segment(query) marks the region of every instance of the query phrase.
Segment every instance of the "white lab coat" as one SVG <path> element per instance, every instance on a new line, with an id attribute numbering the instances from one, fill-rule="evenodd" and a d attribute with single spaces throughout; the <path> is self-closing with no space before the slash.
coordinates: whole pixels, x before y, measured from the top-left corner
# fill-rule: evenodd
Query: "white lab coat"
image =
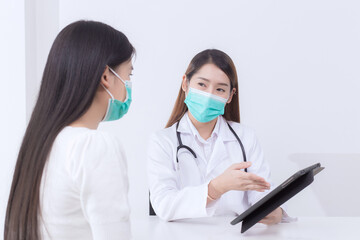
<path id="1" fill-rule="evenodd" d="M 176 124 L 168 128 L 161 130 L 152 136 L 149 144 L 148 153 L 148 176 L 151 202 L 156 213 L 160 218 L 168 221 L 187 218 L 206 217 L 216 215 L 235 215 L 241 213 L 269 192 L 262 193 L 254 191 L 230 191 L 224 194 L 217 200 L 207 206 L 208 184 L 211 180 L 224 172 L 231 164 L 243 162 L 243 157 L 241 148 L 236 138 L 229 128 L 225 119 L 221 116 L 218 117 L 218 133 L 210 159 L 204 159 L 204 155 L 202 154 L 191 130 L 190 121 L 186 113 L 179 123 L 178 132 L 179 130 L 183 144 L 189 146 L 197 155 L 197 162 L 188 150 L 182 149 L 178 152 L 179 164 L 177 167 L 176 158 L 176 150 L 178 145 L 178 141 L 176 135 Z M 264 158 L 263 153 L 253 131 L 241 124 L 234 122 L 229 122 L 241 140 L 244 146 L 247 160 L 252 162 L 252 166 L 248 170 L 248 171 L 264 178 L 270 183 L 270 170 L 268 165 Z"/>

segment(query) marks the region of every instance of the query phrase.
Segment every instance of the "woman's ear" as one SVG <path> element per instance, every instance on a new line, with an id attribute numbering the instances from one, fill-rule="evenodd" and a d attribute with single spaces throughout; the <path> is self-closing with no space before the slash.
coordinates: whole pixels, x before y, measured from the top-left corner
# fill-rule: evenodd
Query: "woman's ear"
<path id="1" fill-rule="evenodd" d="M 110 77 L 110 71 L 108 66 L 107 65 L 101 77 L 101 81 L 100 82 L 104 87 L 108 89 L 110 86 L 110 81 L 109 83 Z"/>
<path id="2" fill-rule="evenodd" d="M 186 75 L 183 75 L 182 85 L 180 86 L 182 86 L 182 90 L 186 93 L 188 89 L 188 87 Z"/>
<path id="3" fill-rule="evenodd" d="M 236 88 L 233 88 L 231 92 L 230 96 L 227 102 L 227 104 L 231 102 L 233 95 L 236 94 Z"/>

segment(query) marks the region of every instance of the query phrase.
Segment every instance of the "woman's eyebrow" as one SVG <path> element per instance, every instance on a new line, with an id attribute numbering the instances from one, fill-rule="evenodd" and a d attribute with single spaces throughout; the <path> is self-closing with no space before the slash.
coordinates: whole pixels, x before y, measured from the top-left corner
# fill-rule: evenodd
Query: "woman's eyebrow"
<path id="1" fill-rule="evenodd" d="M 226 83 L 218 83 L 218 85 L 226 86 L 230 86 Z"/>
<path id="2" fill-rule="evenodd" d="M 210 80 L 206 78 L 202 77 L 197 77 L 200 79 L 205 81 L 210 82 Z"/>
<path id="3" fill-rule="evenodd" d="M 202 77 L 199 77 L 197 78 L 205 81 L 210 82 L 210 80 L 206 78 Z M 226 83 L 217 83 L 217 85 L 226 86 L 230 86 Z"/>

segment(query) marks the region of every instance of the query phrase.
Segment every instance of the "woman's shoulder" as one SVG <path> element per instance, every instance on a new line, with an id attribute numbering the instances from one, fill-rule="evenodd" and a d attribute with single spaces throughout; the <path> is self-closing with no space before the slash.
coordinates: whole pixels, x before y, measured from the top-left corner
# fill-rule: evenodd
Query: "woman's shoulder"
<path id="1" fill-rule="evenodd" d="M 176 139 L 176 123 L 172 125 L 172 126 L 158 130 L 151 135 L 151 139 L 153 140 L 170 141 L 174 140 L 175 137 Z"/>
<path id="2" fill-rule="evenodd" d="M 83 128 L 66 127 L 61 131 L 56 140 L 55 145 L 55 149 L 62 150 L 63 154 L 66 154 L 65 158 L 68 164 L 80 166 L 81 165 L 92 165 L 96 166 L 100 162 L 112 161 L 117 160 L 124 158 L 122 153 L 123 151 L 119 140 L 114 136 L 106 132 L 98 130 L 94 130 Z"/>
<path id="3" fill-rule="evenodd" d="M 232 128 L 233 128 L 236 133 L 240 135 L 255 136 L 255 131 L 250 127 L 245 124 L 232 121 L 227 121 Z"/>
<path id="4" fill-rule="evenodd" d="M 113 143 L 119 141 L 115 137 L 108 133 L 103 131 L 90 129 L 81 127 L 65 127 L 59 134 L 58 138 L 59 142 L 67 143 L 67 147 L 71 147 L 75 146 L 82 147 L 92 147 L 88 150 L 95 150 L 98 148 L 102 148 L 102 152 L 106 146 L 113 145 L 115 144 Z"/>
<path id="5" fill-rule="evenodd" d="M 242 123 L 228 121 L 228 122 L 238 136 L 242 141 L 245 146 L 245 149 L 253 149 L 257 146 L 259 146 L 259 141 L 256 132 L 253 128 L 246 125 Z"/>

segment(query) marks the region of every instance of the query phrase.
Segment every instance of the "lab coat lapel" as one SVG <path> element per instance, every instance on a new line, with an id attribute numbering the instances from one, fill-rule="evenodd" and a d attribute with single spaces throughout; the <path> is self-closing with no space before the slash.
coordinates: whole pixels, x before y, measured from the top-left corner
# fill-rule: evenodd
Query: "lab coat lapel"
<path id="1" fill-rule="evenodd" d="M 229 164 L 225 163 L 227 162 L 228 154 L 226 149 L 225 144 L 221 136 L 218 136 L 218 138 L 214 145 L 214 148 L 212 154 L 208 163 L 207 170 L 207 175 L 211 174 L 213 171 L 218 172 L 216 171 L 221 171 L 221 173 L 224 169 L 220 166 L 223 164 L 227 166 Z"/>
<path id="2" fill-rule="evenodd" d="M 197 156 L 197 160 L 200 168 L 201 169 L 204 171 L 204 164 L 206 167 L 207 162 L 204 155 L 203 151 L 197 143 L 194 137 L 192 137 L 191 148 L 193 149 Z"/>
<path id="3" fill-rule="evenodd" d="M 219 118 L 219 124 L 218 137 L 215 143 L 214 148 L 207 167 L 207 174 L 214 173 L 214 175 L 217 175 L 222 172 L 229 166 L 230 156 L 231 153 L 228 152 L 228 148 L 225 146 L 230 142 L 237 141 L 235 137 L 232 133 L 229 128 L 226 120 L 221 116 Z"/>
<path id="4" fill-rule="evenodd" d="M 178 131 L 181 132 L 181 136 L 183 144 L 189 146 L 195 153 L 197 157 L 197 159 L 192 159 L 197 162 L 196 163 L 199 169 L 201 175 L 204 177 L 206 171 L 205 167 L 207 163 L 204 157 L 202 150 L 198 144 L 197 144 L 186 118 L 188 116 L 184 116 L 180 121 Z"/>

